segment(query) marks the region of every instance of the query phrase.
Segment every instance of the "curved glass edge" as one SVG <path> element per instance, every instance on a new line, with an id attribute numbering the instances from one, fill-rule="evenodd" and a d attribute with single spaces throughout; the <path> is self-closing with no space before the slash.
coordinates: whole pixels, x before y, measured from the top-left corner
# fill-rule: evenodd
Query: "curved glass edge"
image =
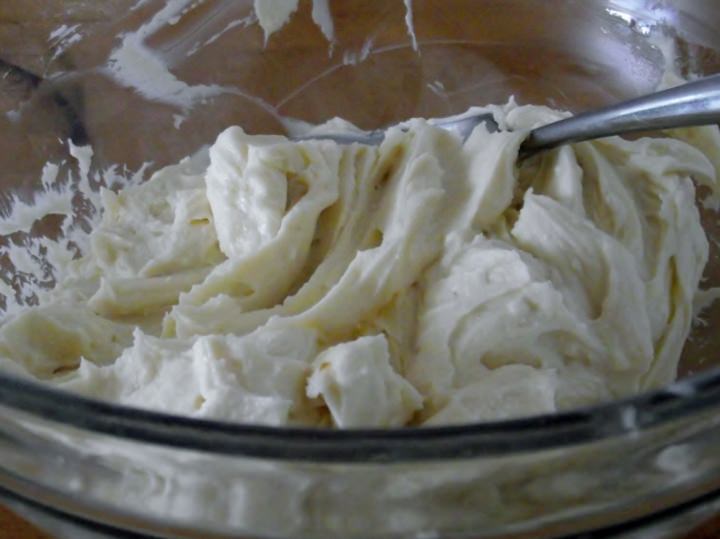
<path id="1" fill-rule="evenodd" d="M 679 381 L 660 389 L 624 399 L 589 407 L 556 413 L 502 421 L 435 427 L 408 427 L 397 429 L 360 429 L 338 430 L 323 428 L 278 427 L 232 423 L 185 417 L 109 403 L 79 396 L 5 373 L 0 373 L 0 405 L 54 422 L 84 430 L 139 442 L 208 453 L 281 460 L 335 462 L 387 462 L 499 456 L 567 447 L 651 429 L 674 420 L 685 419 L 720 406 L 720 367 Z"/>
<path id="2" fill-rule="evenodd" d="M 89 537 L 114 537 L 146 539 L 179 538 L 227 539 L 237 536 L 236 532 L 204 529 L 195 526 L 169 522 L 128 511 L 119 510 L 112 506 L 82 497 L 66 496 L 64 492 L 28 481 L 27 479 L 9 476 L 0 470 L 0 500 L 14 508 L 31 521 L 41 519 L 39 523 L 51 524 L 45 528 L 58 531 L 58 526 L 66 526 L 71 535 L 62 535 L 68 537 L 77 537 L 79 532 L 87 532 Z M 581 531 L 577 530 L 569 535 L 562 531 L 557 535 L 548 530 L 535 535 L 539 537 L 554 537 L 558 539 L 604 539 L 624 537 L 635 537 L 639 533 L 644 537 L 651 533 L 658 537 L 669 537 L 665 532 L 670 531 L 673 537 L 703 523 L 715 514 L 720 506 L 720 488 L 712 488 L 670 506 L 654 509 L 647 507 L 648 511 L 633 516 L 627 515 L 621 520 Z M 527 531 L 520 528 L 503 531 L 502 537 L 527 537 Z M 447 536 L 462 538 L 475 537 L 476 533 L 457 532 Z M 261 537 L 251 533 L 242 537 Z M 402 533 L 391 537 L 409 537 Z"/>

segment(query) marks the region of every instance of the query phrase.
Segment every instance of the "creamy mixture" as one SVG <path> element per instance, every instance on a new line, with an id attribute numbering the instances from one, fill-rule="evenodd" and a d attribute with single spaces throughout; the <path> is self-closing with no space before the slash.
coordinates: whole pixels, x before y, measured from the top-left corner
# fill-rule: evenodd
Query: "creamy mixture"
<path id="1" fill-rule="evenodd" d="M 0 328 L 0 356 L 5 367 L 82 395 L 189 416 L 274 425 L 380 427 L 484 421 L 551 412 L 628 395 L 672 381 L 692 319 L 692 304 L 708 255 L 708 243 L 701 225 L 691 178 L 715 191 L 718 182 L 712 161 L 720 147 L 716 127 L 677 131 L 676 138 L 608 139 L 568 146 L 519 162 L 518 147 L 529 128 L 563 117 L 562 113 L 535 106 L 518 107 L 513 103 L 490 107 L 502 129 L 492 134 L 481 124 L 466 141 L 419 119 L 389 130 L 381 146 L 339 145 L 329 141 L 292 142 L 281 136 L 249 136 L 236 126 L 223 131 L 208 151 L 156 172 L 147 182 L 101 193 L 102 215 L 81 258 L 63 261 L 54 289 L 41 294 L 39 304 L 8 315 Z M 329 129 L 354 128 L 336 119 Z"/>

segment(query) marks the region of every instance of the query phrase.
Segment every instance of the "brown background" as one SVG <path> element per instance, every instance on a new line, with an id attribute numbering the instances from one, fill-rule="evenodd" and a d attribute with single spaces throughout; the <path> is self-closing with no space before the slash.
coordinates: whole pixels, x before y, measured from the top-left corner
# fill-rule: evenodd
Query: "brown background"
<path id="1" fill-rule="evenodd" d="M 49 539 L 49 536 L 39 531 L 0 505 L 0 539 Z"/>

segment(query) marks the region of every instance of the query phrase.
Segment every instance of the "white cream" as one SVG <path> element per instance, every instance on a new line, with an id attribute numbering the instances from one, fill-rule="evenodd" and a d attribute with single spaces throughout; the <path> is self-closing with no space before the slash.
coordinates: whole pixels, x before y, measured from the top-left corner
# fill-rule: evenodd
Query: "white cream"
<path id="1" fill-rule="evenodd" d="M 335 38 L 334 31 L 334 24 L 329 5 L 329 0 L 313 0 L 312 11 L 312 18 L 315 23 L 320 29 L 327 40 L 331 43 L 333 43 Z"/>
<path id="2" fill-rule="evenodd" d="M 254 0 L 254 9 L 259 24 L 263 30 L 266 44 L 272 34 L 276 32 L 280 29 L 289 21 L 292 14 L 297 10 L 298 6 L 299 0 Z"/>
<path id="3" fill-rule="evenodd" d="M 194 8 L 192 0 L 169 0 L 152 18 L 135 31 L 124 34 L 120 45 L 112 51 L 108 59 L 106 71 L 117 82 L 140 93 L 144 98 L 173 105 L 187 113 L 197 102 L 221 95 L 228 90 L 217 85 L 191 85 L 181 80 L 173 74 L 166 62 L 158 52 L 146 45 L 146 40 L 156 32 L 177 20 Z"/>
<path id="4" fill-rule="evenodd" d="M 285 26 L 290 20 L 293 14 L 298 10 L 299 0 L 254 0 L 253 7 L 258 23 L 263 30 L 266 45 L 271 36 Z M 313 0 L 311 14 L 313 22 L 317 25 L 327 40 L 331 45 L 334 40 L 334 25 L 329 5 L 328 0 Z"/>
<path id="5" fill-rule="evenodd" d="M 305 405 L 304 387 L 309 362 L 316 354 L 315 334 L 310 330 L 288 329 L 259 331 L 245 336 L 209 336 L 190 341 L 154 338 L 136 329 L 133 342 L 111 366 L 103 367 L 84 359 L 74 375 L 59 381 L 58 386 L 92 397 L 102 394 L 104 398 L 130 406 L 160 408 L 172 413 L 198 417 L 220 417 L 233 421 L 281 425 L 309 421 L 307 414 L 312 414 L 312 407 Z"/>
<path id="6" fill-rule="evenodd" d="M 410 38 L 412 47 L 414 51 L 418 52 L 418 43 L 417 38 L 415 33 L 413 15 L 412 0 L 404 0 L 405 10 L 405 21 L 408 34 Z"/>
<path id="7" fill-rule="evenodd" d="M 330 411 L 334 425 L 341 428 L 356 427 L 386 427 L 401 426 L 407 423 L 422 404 L 422 398 L 410 383 L 394 371 L 390 363 L 390 356 L 386 338 L 382 335 L 362 337 L 352 342 L 342 343 L 328 348 L 315 359 L 307 385 L 308 397 L 323 399 Z"/>
<path id="8" fill-rule="evenodd" d="M 616 137 L 564 147 L 518 163 L 518 149 L 526 129 L 564 116 L 544 107 L 518 107 L 512 102 L 490 108 L 503 130 L 491 134 L 482 124 L 465 141 L 420 119 L 389 130 L 380 147 L 341 146 L 329 141 L 291 142 L 280 136 L 252 136 L 233 126 L 222 133 L 208 151 L 161 170 L 144 183 L 101 193 L 102 218 L 91 234 L 82 258 L 61 260 L 56 288 L 40 296 L 40 304 L 9 316 L 0 330 L 0 353 L 13 369 L 92 397 L 186 415 L 252 423 L 376 427 L 485 421 L 549 412 L 621 397 L 672 381 L 693 315 L 693 300 L 709 251 L 699 219 L 691 177 L 717 192 L 716 172 L 711 160 L 719 149 L 717 128 L 683 131 L 682 137 L 628 141 Z M 333 129 L 354 129 L 335 119 Z M 80 171 L 87 184 L 88 164 Z"/>

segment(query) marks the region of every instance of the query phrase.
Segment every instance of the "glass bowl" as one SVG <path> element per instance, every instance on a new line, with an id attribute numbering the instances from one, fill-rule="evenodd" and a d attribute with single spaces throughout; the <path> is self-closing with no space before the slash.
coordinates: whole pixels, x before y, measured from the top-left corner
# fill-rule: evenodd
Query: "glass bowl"
<path id="1" fill-rule="evenodd" d="M 0 498 L 58 537 L 199 537 L 428 538 L 675 537 L 720 511 L 720 357 L 717 352 L 720 307 L 709 307 L 695 328 L 683 354 L 678 382 L 660 390 L 590 408 L 509 421 L 451 427 L 339 431 L 261 427 L 189 419 L 91 401 L 4 374 L 0 375 Z M 332 45 L 313 20 L 313 5 L 304 1 L 289 23 L 266 42 L 248 1 L 170 2 L 109 0 L 101 2 L 8 3 L 0 9 L 0 167 L 3 181 L 2 204 L 29 197 L 39 186 L 42 168 L 50 160 L 71 171 L 68 140 L 93 146 L 95 168 L 117 164 L 132 172 L 151 161 L 147 171 L 171 163 L 211 142 L 223 128 L 237 123 L 251 133 L 284 132 L 293 119 L 316 123 L 339 115 L 364 128 L 377 128 L 412 116 L 444 116 L 515 95 L 519 103 L 542 103 L 575 111 L 648 92 L 656 87 L 665 67 L 657 36 L 664 36 L 677 47 L 679 71 L 691 74 L 720 72 L 720 8 L 715 1 L 595 0 L 417 0 L 413 2 L 346 0 L 330 2 L 334 25 Z M 703 211 L 704 224 L 713 242 L 704 286 L 720 285 L 717 215 Z M 137 71 L 124 69 L 116 53 L 124 43 L 128 51 L 164 60 L 166 71 L 149 62 Z M 59 224 L 47 220 L 32 229 L 33 234 L 54 234 Z M 5 261 L 1 260 L 4 278 L 15 284 Z"/>

